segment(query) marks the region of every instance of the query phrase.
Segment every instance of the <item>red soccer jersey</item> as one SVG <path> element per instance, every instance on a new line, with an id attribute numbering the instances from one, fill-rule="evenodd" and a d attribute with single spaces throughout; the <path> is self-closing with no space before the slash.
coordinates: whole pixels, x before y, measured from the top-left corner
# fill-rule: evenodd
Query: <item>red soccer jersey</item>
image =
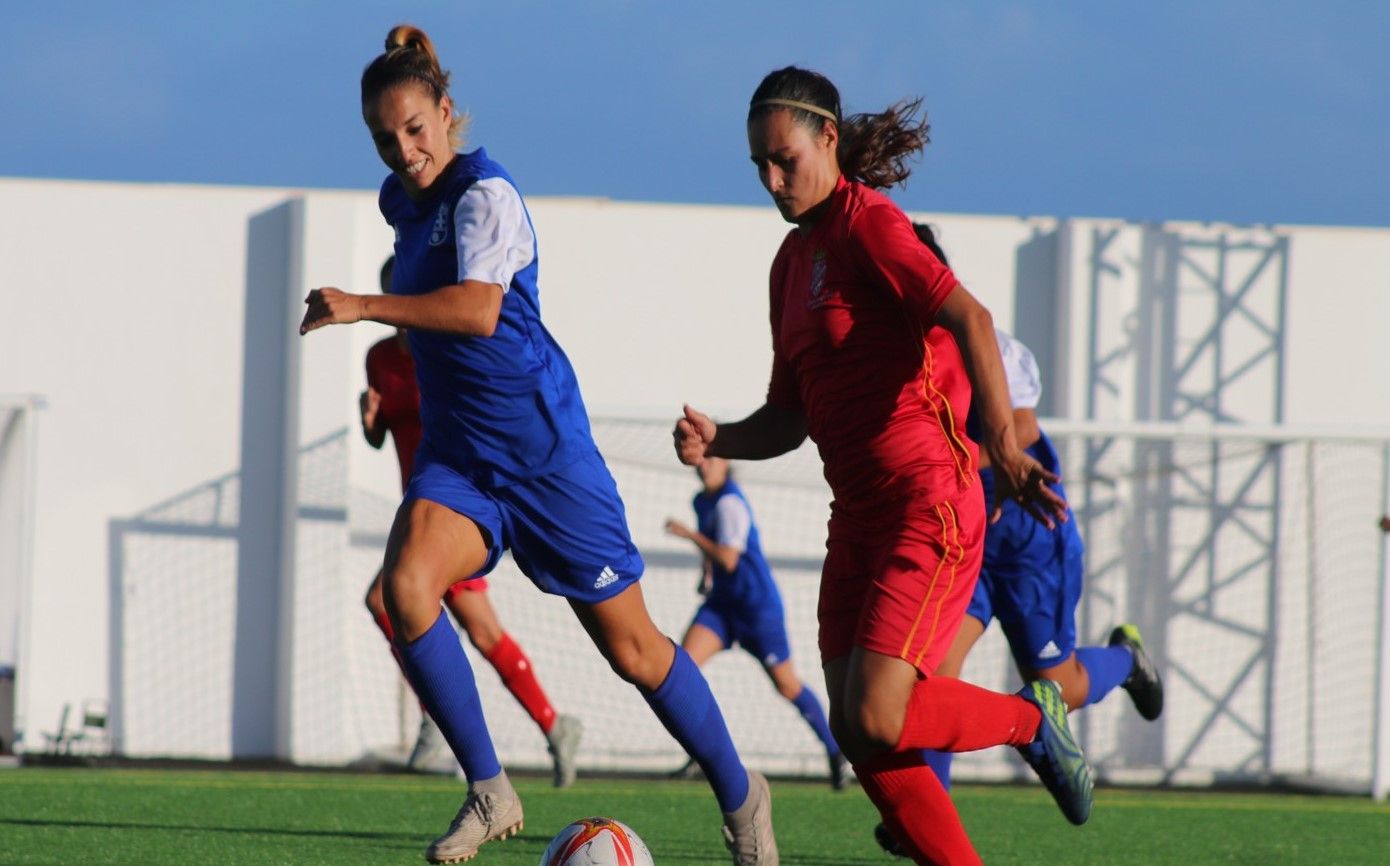
<path id="1" fill-rule="evenodd" d="M 366 357 L 367 384 L 381 395 L 379 417 L 393 438 L 401 471 L 403 490 L 412 473 L 414 458 L 422 437 L 420 417 L 420 396 L 416 378 L 414 361 L 409 349 L 403 346 L 398 338 L 393 336 L 379 341 L 370 348 Z"/>
<path id="2" fill-rule="evenodd" d="M 883 194 L 840 178 L 823 217 L 807 234 L 791 230 L 772 264 L 770 305 L 774 359 L 767 400 L 772 405 L 805 413 L 810 437 L 818 445 L 838 508 L 859 511 L 898 497 L 925 495 L 930 503 L 954 496 L 974 483 L 977 449 L 964 432 L 971 391 L 961 354 L 950 332 L 933 324 L 938 310 L 959 281 L 917 238 L 906 215 Z"/>

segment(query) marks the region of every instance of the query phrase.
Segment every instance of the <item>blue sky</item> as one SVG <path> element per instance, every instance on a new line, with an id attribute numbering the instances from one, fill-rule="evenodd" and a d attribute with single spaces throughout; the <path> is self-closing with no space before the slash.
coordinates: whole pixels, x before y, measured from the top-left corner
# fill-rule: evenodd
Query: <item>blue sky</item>
<path id="1" fill-rule="evenodd" d="M 1260 222 L 1390 225 L 1390 4 L 1341 0 L 1176 0 L 1172 2 L 726 2 L 399 2 L 53 2 L 6 3 L 7 46 L 0 54 L 0 102 L 8 116 L 0 143 L 0 175 L 375 189 L 383 173 L 359 118 L 357 79 L 391 25 L 404 19 L 427 28 L 454 76 L 454 96 L 474 117 L 472 139 L 508 165 L 527 194 L 606 196 L 630 200 L 766 204 L 747 155 L 742 123 L 748 98 L 763 73 L 790 62 L 817 68 L 837 82 L 848 110 L 876 110 L 904 96 L 922 95 L 933 123 L 933 142 L 898 200 L 907 208 L 955 212 L 1077 215 Z"/>

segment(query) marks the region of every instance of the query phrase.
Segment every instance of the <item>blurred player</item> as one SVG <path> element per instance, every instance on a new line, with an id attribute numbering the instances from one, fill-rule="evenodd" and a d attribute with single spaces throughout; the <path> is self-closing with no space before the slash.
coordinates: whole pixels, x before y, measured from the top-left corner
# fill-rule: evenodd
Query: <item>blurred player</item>
<path id="1" fill-rule="evenodd" d="M 575 757 L 582 734 L 582 723 L 573 716 L 557 715 L 536 677 L 532 663 L 524 651 L 502 627 L 487 594 L 487 578 L 458 581 L 447 590 L 444 602 L 476 648 L 495 669 L 503 683 L 540 728 L 553 760 L 554 785 L 561 788 L 573 783 L 576 775 Z M 366 356 L 367 389 L 359 398 L 363 433 L 373 448 L 381 448 L 389 431 L 393 441 L 401 470 L 402 488 L 408 484 L 421 435 L 419 411 L 420 397 L 405 329 L 398 329 L 396 334 L 373 345 Z M 422 712 L 419 734 L 407 766 L 418 770 L 427 768 L 447 744 L 428 712 Z M 391 645 L 395 655 L 394 631 L 385 610 L 379 570 L 369 587 L 364 603 Z M 394 255 L 383 264 L 380 274 L 381 292 L 389 294 Z"/>
<path id="2" fill-rule="evenodd" d="M 993 618 L 998 620 L 1024 681 L 1047 679 L 1059 683 L 1069 710 L 1096 703 L 1118 686 L 1126 689 L 1142 718 L 1153 721 L 1163 710 L 1162 681 L 1144 649 L 1137 626 L 1120 625 L 1111 632 L 1108 646 L 1076 647 L 1075 610 L 1082 592 L 1084 544 L 1074 522 L 1068 519 L 1048 530 L 1015 502 L 1004 502 L 1000 519 L 987 527 L 980 579 L 953 644 L 934 674 L 959 678 L 966 657 Z M 1009 388 L 1017 437 L 1021 447 L 1051 473 L 1061 476 L 1060 459 L 1051 441 L 1040 428 L 1035 410 L 1041 397 L 1041 379 L 1035 359 L 1024 344 L 998 328 L 995 333 Z M 946 789 L 950 788 L 951 753 L 933 751 L 923 755 Z M 915 225 L 917 236 L 944 263 L 948 262 L 929 226 Z M 982 452 L 979 470 L 983 491 L 988 499 L 995 484 L 987 454 Z M 874 834 L 886 851 L 906 856 L 881 823 Z M 967 422 L 967 432 L 979 437 L 978 420 L 973 410 Z M 1060 481 L 1051 485 L 1058 496 L 1066 497 Z"/>
<path id="3" fill-rule="evenodd" d="M 540 320 L 537 243 L 527 210 L 509 174 L 481 149 L 459 153 L 463 120 L 448 94 L 448 77 L 423 31 L 402 24 L 388 34 L 385 51 L 367 66 L 360 81 L 363 116 L 381 160 L 392 170 L 380 192 L 381 213 L 396 232 L 392 294 L 355 296 L 330 287 L 310 291 L 301 332 L 367 319 L 406 329 L 421 396 L 422 442 L 387 544 L 382 586 L 403 667 L 469 779 L 469 795 L 446 833 L 429 846 L 425 856 L 433 862 L 456 862 L 474 857 L 480 845 L 521 830 L 522 804 L 496 757 L 469 663 L 439 603 L 451 585 L 489 572 L 508 547 L 520 569 L 543 591 L 563 596 L 617 675 L 634 684 L 673 737 L 700 763 L 724 815 L 724 833 L 737 865 L 777 864 L 767 780 L 743 767 L 707 682 L 695 664 L 650 619 L 638 581 L 644 566 L 630 536 L 617 488 L 595 445 L 572 366 Z"/>
<path id="4" fill-rule="evenodd" d="M 794 449 L 809 435 L 818 446 L 834 498 L 819 603 L 820 641 L 835 735 L 888 827 L 918 863 L 979 863 L 947 792 L 922 760 L 921 749 L 966 751 L 1004 744 L 1018 746 L 1073 823 L 1086 821 L 1091 804 L 1091 774 L 1069 730 L 1060 688 L 1047 680 L 1029 684 L 1017 696 L 993 693 L 958 680 L 930 675 L 944 658 L 971 598 L 982 555 L 986 509 L 975 466 L 978 450 L 963 430 L 973 387 L 985 433 L 983 439 L 996 473 L 996 502 L 1015 498 L 1046 525 L 1065 517 L 1065 503 L 1047 485 L 1057 479 L 1020 449 L 990 314 L 918 240 L 903 212 L 877 190 L 906 179 L 904 160 L 926 144 L 926 122 L 915 119 L 919 102 L 902 103 L 882 113 L 842 118 L 838 91 L 828 78 L 790 66 L 767 75 L 750 99 L 747 128 L 751 159 L 783 218 L 794 224 L 772 264 L 770 304 L 774 358 L 766 403 L 742 422 L 718 425 L 689 406 L 675 428 L 677 454 L 689 465 L 711 456 L 762 460 Z"/>
<path id="5" fill-rule="evenodd" d="M 705 578 L 700 589 L 707 596 L 688 628 L 681 644 L 696 664 L 702 666 L 710 657 L 737 644 L 761 663 L 779 694 L 796 708 L 826 751 L 832 788 L 840 791 L 845 785 L 845 760 L 833 737 L 819 699 L 798 677 L 791 660 L 782 600 L 761 546 L 760 536 L 747 499 L 735 481 L 728 460 L 710 456 L 695 467 L 705 488 L 692 500 L 698 523 L 693 528 L 673 518 L 666 521 L 665 528 L 669 534 L 692 541 L 703 557 Z M 692 761 L 678 775 L 687 775 L 695 768 Z"/>

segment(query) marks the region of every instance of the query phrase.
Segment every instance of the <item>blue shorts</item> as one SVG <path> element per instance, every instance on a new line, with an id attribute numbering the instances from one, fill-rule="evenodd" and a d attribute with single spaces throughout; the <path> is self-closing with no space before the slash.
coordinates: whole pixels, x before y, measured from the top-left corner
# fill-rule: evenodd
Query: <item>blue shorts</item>
<path id="1" fill-rule="evenodd" d="M 1076 645 L 1075 610 L 1080 598 L 1084 566 L 1084 547 L 1073 516 L 1050 531 L 1016 503 L 1007 502 L 1000 520 L 987 528 L 983 564 L 967 614 L 988 626 L 992 618 L 999 621 L 1017 665 L 1035 671 L 1052 667 L 1071 657 Z"/>
<path id="2" fill-rule="evenodd" d="M 490 548 L 487 562 L 474 578 L 493 571 L 504 550 L 510 549 L 517 566 L 544 592 L 591 604 L 616 596 L 643 575 L 644 563 L 631 539 L 622 502 L 613 479 L 597 450 L 550 474 L 533 479 L 483 488 L 422 445 L 403 499 L 422 499 L 440 504 L 476 522 Z"/>
<path id="3" fill-rule="evenodd" d="M 706 602 L 698 610 L 691 624 L 707 627 L 720 637 L 726 649 L 737 644 L 769 669 L 790 659 L 790 648 L 781 604 L 767 604 L 751 610 Z"/>

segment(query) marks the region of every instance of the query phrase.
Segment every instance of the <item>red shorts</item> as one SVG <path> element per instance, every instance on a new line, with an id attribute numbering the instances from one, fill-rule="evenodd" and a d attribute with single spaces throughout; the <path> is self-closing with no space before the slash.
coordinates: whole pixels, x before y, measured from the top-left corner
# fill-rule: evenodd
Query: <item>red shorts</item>
<path id="1" fill-rule="evenodd" d="M 461 580 L 451 585 L 446 591 L 446 598 L 450 598 L 460 593 L 467 592 L 486 592 L 488 588 L 487 577 L 478 577 Z"/>
<path id="2" fill-rule="evenodd" d="M 926 675 L 934 671 L 948 651 L 972 597 L 982 562 L 986 513 L 979 485 L 973 485 L 955 498 L 927 505 L 921 499 L 901 500 L 874 510 L 832 514 L 818 607 L 820 649 L 823 663 L 848 655 L 854 647 L 904 659 Z"/>

